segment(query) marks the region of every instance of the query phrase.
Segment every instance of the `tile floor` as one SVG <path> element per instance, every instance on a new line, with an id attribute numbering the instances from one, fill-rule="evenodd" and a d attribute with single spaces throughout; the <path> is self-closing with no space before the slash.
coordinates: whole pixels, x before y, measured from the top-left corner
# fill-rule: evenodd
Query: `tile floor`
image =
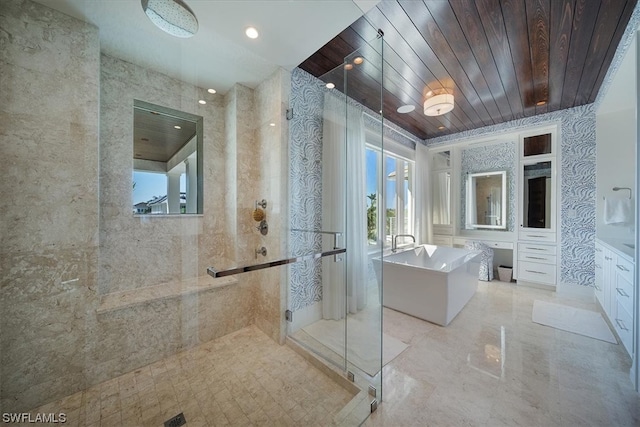
<path id="1" fill-rule="evenodd" d="M 295 426 L 330 425 L 335 415 L 355 397 L 308 362 L 291 348 L 277 344 L 255 327 L 249 327 L 80 392 L 32 411 L 34 418 L 36 413 L 66 413 L 68 420 L 64 426 L 108 426 L 112 427 L 163 426 L 164 421 L 182 412 L 187 420 L 186 426 Z"/>
<path id="2" fill-rule="evenodd" d="M 490 283 L 480 282 L 478 292 L 452 323 L 445 328 L 384 308 L 384 332 L 411 345 L 383 369 L 384 402 L 366 422 L 366 426 L 640 426 L 640 395 L 634 392 L 628 377 L 630 360 L 622 347 L 530 322 L 533 302 L 537 299 L 597 310 L 591 298 L 564 297 L 556 293 L 495 281 Z M 69 419 L 68 426 L 161 426 L 166 419 L 183 411 L 189 426 L 224 425 L 333 425 L 333 417 L 355 396 L 334 382 L 287 346 L 279 346 L 253 326 L 40 408 L 33 412 L 65 411 Z"/>
<path id="3" fill-rule="evenodd" d="M 407 343 L 411 346 L 383 368 L 383 403 L 367 421 L 365 426 L 596 426 L 640 426 L 640 395 L 634 392 L 629 377 L 630 359 L 621 345 L 616 345 L 533 323 L 531 317 L 534 299 L 550 301 L 586 309 L 597 310 L 592 297 L 565 297 L 553 292 L 494 281 L 489 283 L 479 282 L 478 292 L 458 316 L 445 328 L 387 309 L 383 311 L 384 332 Z"/>

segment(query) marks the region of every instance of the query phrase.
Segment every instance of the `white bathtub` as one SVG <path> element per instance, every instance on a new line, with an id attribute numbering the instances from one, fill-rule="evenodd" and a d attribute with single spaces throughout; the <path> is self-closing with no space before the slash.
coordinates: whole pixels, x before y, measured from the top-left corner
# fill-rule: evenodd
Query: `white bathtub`
<path id="1" fill-rule="evenodd" d="M 420 245 L 415 248 L 384 256 L 382 260 L 383 296 L 383 305 L 389 308 L 444 326 L 448 325 L 474 295 L 477 289 L 481 252 L 463 249 L 430 245 Z M 380 257 L 372 260 L 379 281 L 380 279 Z"/>

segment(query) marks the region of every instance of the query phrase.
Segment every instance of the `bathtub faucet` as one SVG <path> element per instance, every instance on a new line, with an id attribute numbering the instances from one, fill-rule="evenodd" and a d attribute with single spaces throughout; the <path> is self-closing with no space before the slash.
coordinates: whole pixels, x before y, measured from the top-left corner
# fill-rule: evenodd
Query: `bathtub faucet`
<path id="1" fill-rule="evenodd" d="M 414 245 L 416 241 L 416 240 L 414 236 L 413 235 L 405 234 L 402 234 L 398 235 L 392 236 L 392 246 L 391 250 L 394 254 L 397 250 L 397 238 L 400 237 L 408 237 L 412 238 Z"/>

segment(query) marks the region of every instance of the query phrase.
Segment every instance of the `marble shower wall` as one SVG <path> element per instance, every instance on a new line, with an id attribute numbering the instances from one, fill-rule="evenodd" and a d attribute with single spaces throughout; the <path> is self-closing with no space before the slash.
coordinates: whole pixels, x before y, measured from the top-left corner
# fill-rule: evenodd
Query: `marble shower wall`
<path id="1" fill-rule="evenodd" d="M 234 161 L 236 140 L 252 142 L 252 133 L 244 130 L 232 142 L 225 137 L 225 124 L 242 129 L 242 118 L 250 114 L 252 106 L 250 92 L 246 105 L 229 104 L 224 96 L 208 94 L 205 90 L 141 66 L 102 54 L 101 69 L 100 175 L 100 229 L 99 292 L 103 295 L 177 282 L 205 275 L 207 266 L 228 267 L 237 263 L 237 200 L 224 191 L 228 186 L 234 187 L 232 194 L 244 194 L 237 176 L 226 174 L 228 163 Z M 254 323 L 254 290 L 251 281 L 239 276 L 237 285 L 155 301 L 98 314 L 95 327 L 96 336 L 87 370 L 88 380 L 92 383 L 105 380 L 206 341 L 217 338 Z M 202 116 L 204 129 L 203 214 L 190 216 L 133 216 L 131 212 L 133 133 L 133 103 L 135 99 Z M 207 99 L 207 105 L 198 104 L 198 99 Z M 227 121 L 227 115 L 237 119 Z"/>
<path id="2" fill-rule="evenodd" d="M 263 172 L 258 187 L 257 200 L 267 199 L 266 217 L 269 227 L 269 233 L 265 236 L 257 234 L 255 228 L 251 231 L 259 237 L 258 247 L 266 247 L 268 252 L 267 259 L 285 258 L 289 252 L 287 233 L 289 229 L 289 198 L 288 193 L 289 157 L 289 131 L 286 113 L 289 103 L 291 83 L 291 74 L 281 68 L 256 88 L 254 98 L 255 124 L 256 128 L 255 134 L 259 150 L 252 150 L 257 159 L 257 167 Z M 255 287 L 255 323 L 260 329 L 277 342 L 283 343 L 286 336 L 286 323 L 283 315 L 287 307 L 288 271 L 286 267 L 277 267 L 260 271 L 260 280 Z M 254 226 L 256 222 L 246 219 Z"/>
<path id="3" fill-rule="evenodd" d="M 97 307 L 98 223 L 98 170 L 99 70 L 100 64 L 98 30 L 93 26 L 29 1 L 11 0 L 2 2 L 0 17 L 0 149 L 3 160 L 0 188 L 0 233 L 2 240 L 0 251 L 0 325 L 0 412 L 25 410 L 43 403 L 49 397 L 54 398 L 80 390 L 86 386 L 84 350 L 91 346 L 91 338 L 87 335 L 92 311 Z"/>
<path id="4" fill-rule="evenodd" d="M 276 254 L 285 243 L 279 234 L 287 220 L 286 161 L 286 136 L 282 100 L 288 98 L 288 75 L 281 70 L 255 90 L 238 85 L 225 96 L 208 94 L 201 88 L 117 58 L 101 55 L 97 28 L 28 0 L 4 1 L 0 18 L 1 73 L 0 110 L 3 126 L 0 136 L 6 167 L 2 176 L 2 255 L 0 361 L 0 409 L 3 413 L 28 410 L 190 347 L 255 323 L 275 340 L 282 342 L 283 274 L 257 272 L 237 276 L 237 283 L 148 301 L 112 310 L 101 310 L 101 300 L 173 282 L 172 290 L 205 274 L 208 266 L 223 268 L 254 258 L 255 245 L 266 246 Z M 204 215 L 184 217 L 133 217 L 131 207 L 132 187 L 133 99 L 140 100 L 204 116 Z M 269 200 L 270 234 L 265 238 L 259 235 L 250 216 L 257 197 Z M 260 125 L 275 122 L 275 132 Z M 203 107 L 196 102 L 203 97 L 209 102 Z"/>

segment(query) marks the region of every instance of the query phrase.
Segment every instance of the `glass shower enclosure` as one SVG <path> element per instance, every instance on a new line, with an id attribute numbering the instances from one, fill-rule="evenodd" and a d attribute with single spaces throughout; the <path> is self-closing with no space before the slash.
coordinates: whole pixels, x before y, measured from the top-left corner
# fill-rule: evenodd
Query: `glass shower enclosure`
<path id="1" fill-rule="evenodd" d="M 376 408 L 382 397 L 382 274 L 374 269 L 372 260 L 382 256 L 384 237 L 377 235 L 380 208 L 384 199 L 383 175 L 372 175 L 371 171 L 382 170 L 381 165 L 371 164 L 366 155 L 367 146 L 383 151 L 382 87 L 383 83 L 383 38 L 380 33 L 376 38 L 345 57 L 343 63 L 318 79 L 298 70 L 294 72 L 292 80 L 290 135 L 290 246 L 293 253 L 326 252 L 336 248 L 346 248 L 345 253 L 293 264 L 289 267 L 288 324 L 288 338 L 322 360 L 359 389 L 354 399 L 338 416 L 337 422 L 358 425 Z M 378 156 L 375 162 L 381 162 L 384 156 Z"/>

